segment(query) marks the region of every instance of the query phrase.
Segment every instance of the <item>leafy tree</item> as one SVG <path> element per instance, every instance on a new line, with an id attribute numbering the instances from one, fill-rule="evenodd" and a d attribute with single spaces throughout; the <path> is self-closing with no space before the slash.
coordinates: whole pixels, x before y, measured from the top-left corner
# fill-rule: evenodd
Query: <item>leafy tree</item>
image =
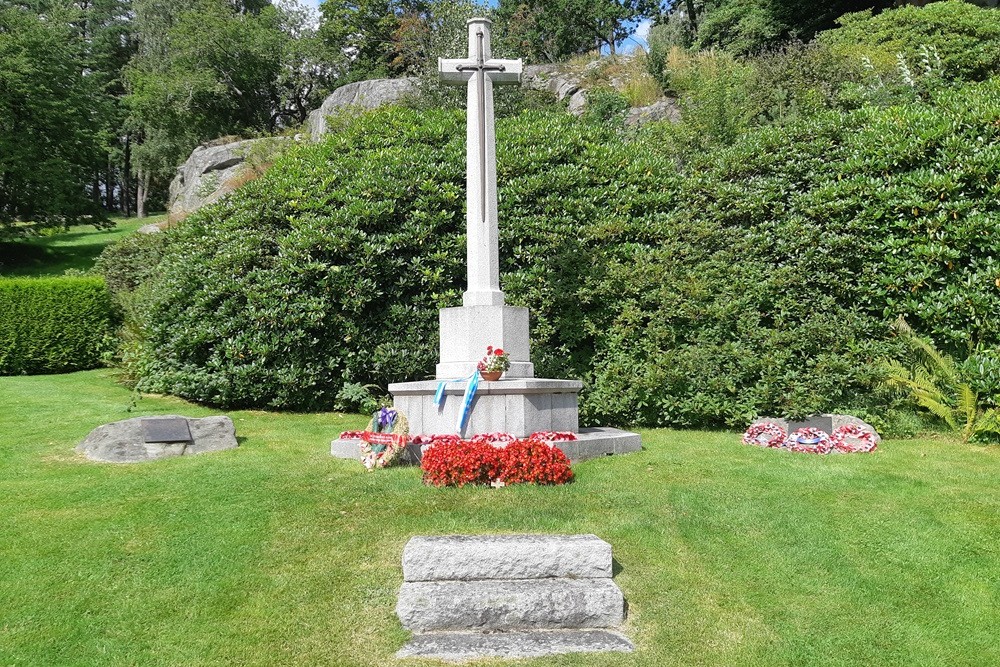
<path id="1" fill-rule="evenodd" d="M 658 19 L 656 29 L 659 37 L 669 37 L 672 42 L 681 46 L 692 46 L 699 49 L 719 47 L 738 54 L 754 53 L 792 39 L 810 40 L 818 31 L 834 27 L 836 19 L 845 13 L 892 7 L 892 0 L 836 0 L 820 3 L 798 0 L 688 0 L 674 3 L 669 12 Z"/>
<path id="2" fill-rule="evenodd" d="M 332 53 L 340 53 L 348 64 L 344 75 L 351 81 L 406 73 L 413 55 L 399 52 L 400 39 L 412 48 L 413 36 L 423 31 L 425 26 L 423 19 L 428 9 L 428 3 L 424 0 L 328 0 L 320 6 L 322 14 L 320 37 Z"/>
<path id="3" fill-rule="evenodd" d="M 134 0 L 139 51 L 126 70 L 128 93 L 126 99 L 130 122 L 141 142 L 135 150 L 140 183 L 145 191 L 151 182 L 167 182 L 176 168 L 200 142 L 222 136 L 270 132 L 302 121 L 324 92 L 336 70 L 323 62 L 323 54 L 309 14 L 296 5 L 277 7 L 255 3 L 234 4 L 226 0 L 199 0 L 193 4 L 180 0 Z"/>
<path id="4" fill-rule="evenodd" d="M 628 37 L 638 21 L 658 15 L 662 8 L 661 2 L 656 0 L 500 0 L 497 16 L 516 37 L 517 47 L 535 60 L 554 61 L 573 55 L 607 47 L 613 55 L 618 45 Z"/>
<path id="5" fill-rule="evenodd" d="M 84 71 L 88 52 L 73 27 L 84 16 L 72 7 L 54 7 L 43 14 L 3 1 L 0 5 L 0 174 L 0 237 L 18 235 L 24 228 L 13 223 L 18 219 L 47 224 L 62 224 L 83 220 L 100 222 L 101 212 L 86 189 L 94 165 L 103 159 L 102 147 L 105 142 L 101 118 L 109 110 L 102 95 L 100 78 Z"/>

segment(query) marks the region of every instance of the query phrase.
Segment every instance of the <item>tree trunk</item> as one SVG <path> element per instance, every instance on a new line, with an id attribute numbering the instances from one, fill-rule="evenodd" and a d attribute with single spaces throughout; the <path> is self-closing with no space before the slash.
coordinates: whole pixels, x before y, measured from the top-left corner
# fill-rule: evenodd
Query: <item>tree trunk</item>
<path id="1" fill-rule="evenodd" d="M 697 34 L 697 14 L 694 2 L 694 0 L 686 0 L 686 6 L 689 26 L 693 36 Z"/>
<path id="2" fill-rule="evenodd" d="M 116 183 L 115 166 L 109 153 L 107 165 L 107 172 L 105 187 L 105 208 L 113 214 L 116 210 L 115 187 Z"/>
<path id="3" fill-rule="evenodd" d="M 131 191 L 131 187 L 130 183 L 131 179 L 131 145 L 131 135 L 126 133 L 123 156 L 122 173 L 122 184 L 121 205 L 123 213 L 127 217 L 131 217 L 132 210 Z"/>
<path id="4" fill-rule="evenodd" d="M 137 195 L 136 198 L 136 211 L 137 217 L 141 219 L 146 217 L 146 201 L 148 194 L 148 189 L 150 178 L 149 172 L 140 169 L 137 173 L 136 186 Z"/>

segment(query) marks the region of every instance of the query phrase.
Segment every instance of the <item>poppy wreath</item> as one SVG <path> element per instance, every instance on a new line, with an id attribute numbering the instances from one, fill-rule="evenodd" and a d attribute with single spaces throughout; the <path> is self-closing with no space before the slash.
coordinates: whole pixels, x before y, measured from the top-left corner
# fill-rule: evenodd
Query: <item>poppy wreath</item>
<path id="1" fill-rule="evenodd" d="M 384 468 L 392 464 L 409 441 L 408 432 L 408 420 L 402 413 L 390 408 L 383 408 L 374 414 L 367 427 L 361 435 L 360 449 L 362 457 L 362 462 L 369 471 L 378 468 Z"/>
<path id="2" fill-rule="evenodd" d="M 578 441 L 578 436 L 574 433 L 566 431 L 540 431 L 532 434 L 528 439 L 535 440 L 540 440 L 548 442 L 561 442 Z"/>
<path id="3" fill-rule="evenodd" d="M 784 428 L 777 424 L 770 422 L 761 422 L 763 423 L 754 424 L 749 427 L 744 434 L 742 440 L 743 444 L 772 448 L 780 448 L 786 445 L 787 434 Z"/>
<path id="4" fill-rule="evenodd" d="M 845 453 L 869 453 L 876 450 L 878 442 L 878 436 L 871 430 L 858 424 L 846 424 L 835 429 L 831 435 L 832 446 L 836 452 Z"/>
<path id="5" fill-rule="evenodd" d="M 508 433 L 498 432 L 493 433 L 479 434 L 472 437 L 472 442 L 482 443 L 486 443 L 499 448 L 504 447 L 517 440 L 514 436 Z"/>
<path id="6" fill-rule="evenodd" d="M 786 443 L 789 449 L 796 452 L 807 453 L 826 454 L 830 452 L 832 448 L 831 436 L 822 430 L 815 428 L 801 428 L 788 435 Z"/>

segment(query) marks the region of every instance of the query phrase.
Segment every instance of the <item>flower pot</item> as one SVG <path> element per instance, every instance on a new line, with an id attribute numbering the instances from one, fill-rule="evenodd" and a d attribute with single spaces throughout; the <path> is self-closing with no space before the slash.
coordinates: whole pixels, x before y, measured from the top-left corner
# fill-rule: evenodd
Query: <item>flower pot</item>
<path id="1" fill-rule="evenodd" d="M 495 381 L 499 380 L 503 373 L 502 371 L 480 371 L 480 374 L 483 380 L 490 381 Z"/>

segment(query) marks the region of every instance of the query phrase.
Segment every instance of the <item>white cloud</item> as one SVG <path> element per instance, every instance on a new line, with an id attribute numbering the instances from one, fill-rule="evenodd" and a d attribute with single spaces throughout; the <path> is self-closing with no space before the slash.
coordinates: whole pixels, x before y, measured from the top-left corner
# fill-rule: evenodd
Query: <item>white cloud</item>
<path id="1" fill-rule="evenodd" d="M 652 20 L 644 20 L 638 24 L 633 34 L 622 44 L 621 51 L 624 53 L 630 53 L 636 50 L 637 48 L 648 49 L 648 38 L 652 25 Z"/>
<path id="2" fill-rule="evenodd" d="M 652 26 L 652 20 L 647 19 L 643 21 L 638 25 L 634 34 L 635 37 L 643 41 L 644 43 L 648 41 L 649 33 Z"/>

